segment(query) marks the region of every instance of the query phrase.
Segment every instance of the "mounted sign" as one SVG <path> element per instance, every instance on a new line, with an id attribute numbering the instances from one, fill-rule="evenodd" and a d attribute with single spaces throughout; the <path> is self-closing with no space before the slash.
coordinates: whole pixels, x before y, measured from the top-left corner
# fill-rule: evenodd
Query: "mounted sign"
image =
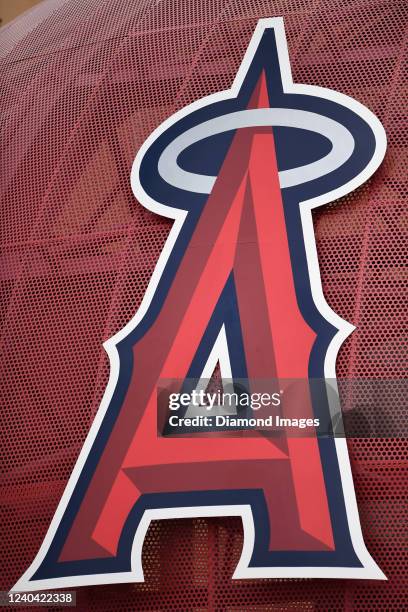
<path id="1" fill-rule="evenodd" d="M 105 344 L 112 365 L 105 395 L 41 549 L 14 590 L 29 590 L 97 584 L 142 581 L 142 544 L 151 519 L 238 515 L 243 520 L 244 546 L 233 578 L 385 578 L 364 547 L 345 440 L 329 436 L 288 437 L 281 443 L 264 434 L 244 437 L 212 435 L 166 436 L 157 435 L 157 387 L 160 379 L 199 380 L 210 377 L 217 362 L 227 378 L 264 379 L 334 379 L 337 350 L 354 328 L 329 309 L 321 289 L 311 210 L 345 195 L 366 181 L 381 163 L 387 145 L 384 130 L 374 114 L 353 99 L 328 89 L 292 83 L 282 19 L 260 20 L 231 89 L 197 101 L 169 118 L 148 138 L 135 158 L 131 179 L 135 197 L 148 209 L 175 221 L 138 312 L 125 328 Z M 316 406 L 311 392 L 305 392 L 303 411 L 313 424 L 332 409 L 329 400 Z"/>

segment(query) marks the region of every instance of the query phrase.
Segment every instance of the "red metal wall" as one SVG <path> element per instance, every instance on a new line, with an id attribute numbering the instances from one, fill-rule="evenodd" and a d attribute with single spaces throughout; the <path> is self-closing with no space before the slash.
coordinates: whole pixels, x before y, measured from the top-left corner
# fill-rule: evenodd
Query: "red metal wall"
<path id="1" fill-rule="evenodd" d="M 84 440 L 107 381 L 107 361 L 101 343 L 123 326 L 137 308 L 169 230 L 169 223 L 149 213 L 134 200 L 129 181 L 130 168 L 138 147 L 158 124 L 177 109 L 202 96 L 230 86 L 258 17 L 284 15 L 295 81 L 331 87 L 357 98 L 379 116 L 387 131 L 389 146 L 385 161 L 375 176 L 355 193 L 315 214 L 315 225 L 325 294 L 333 309 L 359 328 L 342 347 L 338 362 L 339 377 L 399 380 L 406 372 L 406 278 L 402 268 L 407 229 L 406 196 L 406 159 L 403 106 L 405 36 L 408 6 L 404 0 L 47 0 L 0 31 L 2 92 L 1 199 L 1 335 L 0 568 L 1 589 L 8 589 L 28 566 L 39 547 Z M 231 581 L 232 571 L 241 551 L 241 522 L 233 519 L 165 521 L 151 525 L 144 547 L 145 584 L 77 589 L 80 609 L 92 610 L 325 611 L 405 611 L 403 586 L 407 576 L 403 547 L 406 494 L 406 440 L 391 438 L 356 438 L 349 443 L 364 534 L 369 549 L 389 578 L 389 582 L 300 580 Z M 384 405 L 398 419 L 404 419 L 404 400 L 396 385 L 384 398 Z"/>

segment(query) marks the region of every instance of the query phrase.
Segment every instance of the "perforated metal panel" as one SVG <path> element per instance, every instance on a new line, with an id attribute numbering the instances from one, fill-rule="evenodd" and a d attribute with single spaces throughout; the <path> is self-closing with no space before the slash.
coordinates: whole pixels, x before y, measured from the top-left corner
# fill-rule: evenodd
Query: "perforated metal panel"
<path id="1" fill-rule="evenodd" d="M 403 0 L 89 0 L 48 0 L 1 30 L 2 120 L 1 171 L 1 300 L 2 346 L 0 490 L 0 589 L 8 589 L 30 564 L 43 538 L 89 428 L 107 381 L 108 367 L 101 343 L 124 325 L 137 309 L 169 230 L 169 223 L 145 210 L 131 194 L 129 175 L 134 156 L 147 135 L 167 116 L 197 98 L 230 86 L 259 17 L 284 15 L 294 81 L 330 87 L 355 97 L 378 115 L 386 129 L 390 145 L 384 163 L 371 180 L 352 195 L 319 211 L 314 218 L 325 295 L 333 309 L 358 328 L 342 347 L 338 362 L 339 377 L 398 380 L 406 374 L 406 302 L 403 258 L 406 247 L 406 135 L 403 110 L 405 34 L 408 6 Z M 389 578 L 388 582 L 303 580 L 231 581 L 231 576 L 242 549 L 241 522 L 233 518 L 153 523 L 143 546 L 146 584 L 77 589 L 80 610 L 188 610 L 207 611 L 405 610 L 404 583 L 408 574 L 403 550 L 406 514 L 406 440 L 392 438 L 374 439 L 359 438 L 349 443 L 362 524 L 368 548 Z M 396 390 L 383 397 L 387 408 L 403 419 L 405 398 Z"/>

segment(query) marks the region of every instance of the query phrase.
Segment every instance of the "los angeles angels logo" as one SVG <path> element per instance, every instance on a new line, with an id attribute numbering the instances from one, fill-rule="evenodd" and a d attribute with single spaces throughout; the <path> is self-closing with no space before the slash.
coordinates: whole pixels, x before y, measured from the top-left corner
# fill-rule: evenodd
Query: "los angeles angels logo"
<path id="1" fill-rule="evenodd" d="M 336 351 L 353 328 L 327 306 L 320 284 L 311 210 L 350 192 L 369 178 L 379 165 L 387 148 L 384 130 L 374 114 L 354 100 L 331 90 L 292 83 L 282 19 L 265 19 L 258 24 L 231 89 L 197 101 L 169 118 L 147 139 L 135 158 L 131 178 L 134 195 L 146 208 L 175 221 L 140 308 L 128 325 L 105 344 L 111 363 L 110 379 L 101 405 L 48 532 L 35 560 L 14 588 L 28 590 L 96 584 L 143 581 L 141 554 L 145 534 L 152 519 L 237 515 L 243 518 L 244 546 L 233 578 L 286 577 L 347 578 L 385 578 L 363 543 L 345 440 L 334 436 L 290 438 L 279 444 L 270 436 L 236 437 L 160 437 L 157 433 L 157 386 L 159 379 L 195 379 L 204 374 L 215 348 L 228 357 L 231 378 L 296 378 L 309 380 L 335 378 Z M 311 395 L 305 398 L 305 408 L 311 416 L 330 410 L 329 399 L 317 408 Z"/>

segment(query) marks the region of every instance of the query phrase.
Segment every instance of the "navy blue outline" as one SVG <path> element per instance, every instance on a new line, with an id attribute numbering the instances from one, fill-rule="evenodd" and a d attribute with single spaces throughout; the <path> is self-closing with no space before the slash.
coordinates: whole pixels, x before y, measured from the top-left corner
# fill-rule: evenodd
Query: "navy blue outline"
<path id="1" fill-rule="evenodd" d="M 247 370 L 237 298 L 233 272 L 231 272 L 215 308 L 212 316 L 194 357 L 184 383 L 181 387 L 180 393 L 191 393 L 197 386 L 206 363 L 220 331 L 224 324 L 229 351 L 232 379 L 247 379 Z M 181 427 L 171 426 L 168 422 L 163 429 L 162 435 L 182 435 L 190 431 Z M 251 417 L 252 410 L 246 407 L 240 410 L 240 417 Z M 177 414 L 181 417 L 185 415 L 188 407 L 180 408 Z M 194 432 L 207 431 L 196 427 Z"/>
<path id="2" fill-rule="evenodd" d="M 323 318 L 314 303 L 310 287 L 300 215 L 299 203 L 342 186 L 358 175 L 369 163 L 375 153 L 375 136 L 370 126 L 363 118 L 344 106 L 324 98 L 283 92 L 274 30 L 266 28 L 237 98 L 220 101 L 201 108 L 180 119 L 156 139 L 145 154 L 140 167 L 140 178 L 145 191 L 157 202 L 188 211 L 187 216 L 159 282 L 147 313 L 136 329 L 117 345 L 121 363 L 118 381 L 113 397 L 45 558 L 30 580 L 36 580 L 66 576 L 124 572 L 131 569 L 131 547 L 136 529 L 145 509 L 191 506 L 250 504 L 253 513 L 256 529 L 255 544 L 250 566 L 276 566 L 361 567 L 351 542 L 335 444 L 333 437 L 319 438 L 319 444 L 335 542 L 334 552 L 268 552 L 269 524 L 262 490 L 240 490 L 150 494 L 142 496 L 129 515 L 122 533 L 116 557 L 59 563 L 58 558 L 119 413 L 132 373 L 133 366 L 132 347 L 155 322 L 207 199 L 206 195 L 183 192 L 165 183 L 157 173 L 157 162 L 162 151 L 175 137 L 189 128 L 213 117 L 246 108 L 262 71 L 265 71 L 268 91 L 271 106 L 308 110 L 332 118 L 349 129 L 355 140 L 356 146 L 350 158 L 340 167 L 328 175 L 302 185 L 286 189 L 283 195 L 284 206 L 297 300 L 303 317 L 318 335 L 310 357 L 309 378 L 324 378 L 324 360 L 329 343 L 338 331 Z M 224 134 L 223 145 L 226 151 L 235 132 Z M 211 147 L 210 138 L 201 145 Z M 328 410 L 328 406 L 322 406 L 319 401 L 319 410 Z M 311 157 L 316 158 L 316 152 L 311 152 Z"/>

